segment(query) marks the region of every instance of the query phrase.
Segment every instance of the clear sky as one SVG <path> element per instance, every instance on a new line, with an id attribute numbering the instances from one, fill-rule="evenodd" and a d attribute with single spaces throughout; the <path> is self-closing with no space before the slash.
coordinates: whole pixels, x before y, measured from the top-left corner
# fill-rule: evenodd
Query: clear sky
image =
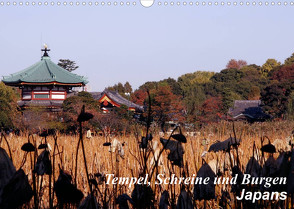
<path id="1" fill-rule="evenodd" d="M 51 50 L 49 54 L 52 60 L 57 63 L 59 59 L 68 59 L 76 61 L 79 69 L 73 72 L 87 77 L 91 91 L 101 91 L 106 87 L 121 82 L 129 81 L 134 89 L 138 87 L 147 81 L 158 81 L 169 77 L 176 78 L 183 74 L 200 70 L 220 72 L 231 58 L 246 60 L 250 64 L 262 65 L 268 58 L 274 58 L 282 62 L 294 52 L 294 6 L 289 5 L 237 6 L 201 6 L 191 5 L 181 6 L 158 6 L 158 0 L 151 8 L 144 8 L 136 0 L 136 6 L 105 5 L 93 6 L 59 6 L 55 5 L 41 6 L 16 6 L 10 5 L 0 6 L 0 75 L 2 76 L 22 70 L 40 60 L 42 43 L 47 43 Z"/>

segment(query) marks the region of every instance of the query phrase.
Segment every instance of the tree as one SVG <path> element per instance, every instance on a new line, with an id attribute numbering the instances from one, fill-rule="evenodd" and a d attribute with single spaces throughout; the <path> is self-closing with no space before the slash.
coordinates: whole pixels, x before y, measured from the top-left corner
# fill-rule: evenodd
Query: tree
<path id="1" fill-rule="evenodd" d="M 223 114 L 221 113 L 222 111 L 222 99 L 219 97 L 211 97 L 207 99 L 206 99 L 202 105 L 200 109 L 201 113 L 199 117 L 198 116 L 198 121 L 207 123 L 212 122 L 218 122 Z"/>
<path id="2" fill-rule="evenodd" d="M 191 90 L 191 88 L 190 87 L 195 84 L 198 85 L 202 85 L 211 82 L 210 80 L 213 75 L 215 75 L 215 73 L 213 72 L 199 71 L 195 71 L 197 72 L 185 74 L 179 77 L 178 79 L 178 83 L 180 87 L 182 90 L 184 96 L 189 95 Z"/>
<path id="3" fill-rule="evenodd" d="M 248 64 L 247 63 L 247 62 L 243 60 L 238 60 L 238 61 L 234 59 L 231 59 L 226 66 L 227 69 L 240 69 Z"/>
<path id="4" fill-rule="evenodd" d="M 294 83 L 294 63 L 291 65 L 286 65 L 281 68 L 273 73 L 272 79 L 277 80 L 281 82 L 289 82 Z"/>
<path id="5" fill-rule="evenodd" d="M 107 89 L 109 90 L 118 92 L 120 95 L 128 99 L 129 99 L 127 95 L 126 94 L 126 93 L 130 93 L 131 95 L 132 91 L 132 87 L 129 82 L 126 82 L 124 85 L 120 82 L 118 83 L 113 86 L 108 87 Z"/>
<path id="6" fill-rule="evenodd" d="M 263 110 L 267 113 L 271 115 L 275 118 L 283 118 L 287 110 L 288 105 L 289 101 L 289 97 L 291 93 L 291 87 L 289 84 L 285 83 L 273 83 L 273 84 L 267 87 L 263 90 L 261 94 L 261 98 L 263 106 Z"/>
<path id="7" fill-rule="evenodd" d="M 67 129 L 70 130 L 75 131 L 77 128 L 77 118 L 83 105 L 85 105 L 87 112 L 94 114 L 98 112 L 100 112 L 100 105 L 98 101 L 94 99 L 90 93 L 86 92 L 79 92 L 77 96 L 72 96 L 63 101 L 63 115 L 64 121 L 67 126 Z M 88 122 L 87 121 L 86 126 L 88 126 Z"/>
<path id="8" fill-rule="evenodd" d="M 8 129 L 13 128 L 18 124 L 19 120 L 18 121 L 20 115 L 19 114 L 17 103 L 17 98 L 19 97 L 17 92 L 16 89 L 10 87 L 5 85 L 2 81 L 0 84 L 0 129 Z"/>
<path id="9" fill-rule="evenodd" d="M 248 95 L 248 100 L 258 100 L 260 99 L 260 95 L 261 91 L 260 93 L 260 88 L 256 86 L 252 86 Z"/>
<path id="10" fill-rule="evenodd" d="M 263 76 L 267 77 L 269 73 L 270 72 L 281 65 L 281 63 L 274 59 L 267 59 L 267 61 L 263 64 L 261 68 Z"/>
<path id="11" fill-rule="evenodd" d="M 190 122 L 194 122 L 198 119 L 197 118 L 201 111 L 200 110 L 201 106 L 205 100 L 206 98 L 206 97 L 203 86 L 198 84 L 194 84 L 190 86 L 190 88 L 186 90 L 188 92 L 184 98 L 183 97 L 183 102 L 185 106 L 185 112 L 187 116 L 187 120 Z"/>
<path id="12" fill-rule="evenodd" d="M 145 101 L 146 100 L 148 95 L 147 96 L 147 91 L 145 90 L 139 89 L 135 91 L 131 96 L 131 101 L 135 103 L 143 106 Z"/>
<path id="13" fill-rule="evenodd" d="M 124 84 L 124 90 L 125 92 L 123 93 L 132 93 L 133 89 L 132 91 L 132 87 L 128 81 Z"/>
<path id="14" fill-rule="evenodd" d="M 159 81 L 158 85 L 166 85 L 170 86 L 173 94 L 178 95 L 182 95 L 182 90 L 178 82 L 174 79 L 169 77 L 169 78 Z"/>
<path id="15" fill-rule="evenodd" d="M 290 65 L 294 64 L 294 53 L 292 53 L 292 55 L 285 60 L 284 63 L 286 65 Z"/>
<path id="16" fill-rule="evenodd" d="M 155 89 L 150 92 L 152 103 L 152 113 L 153 119 L 157 122 L 162 125 L 166 122 L 171 120 L 181 122 L 184 120 L 183 113 L 184 108 L 183 107 L 181 100 L 177 96 L 173 94 L 170 87 L 168 86 L 159 86 L 158 89 Z"/>
<path id="17" fill-rule="evenodd" d="M 220 82 L 227 83 L 227 84 L 239 82 L 243 77 L 244 76 L 244 72 L 236 69 L 225 69 L 220 72 L 221 73 L 216 73 L 215 75 L 211 77 L 211 81 L 214 82 Z"/>
<path id="18" fill-rule="evenodd" d="M 158 86 L 158 82 L 153 81 L 150 81 L 146 82 L 138 88 L 141 90 L 145 90 L 143 91 L 149 90 L 150 91 L 157 88 Z"/>
<path id="19" fill-rule="evenodd" d="M 224 88 L 221 95 L 222 101 L 222 113 L 226 114 L 228 112 L 229 108 L 231 108 L 233 106 L 234 100 L 239 100 L 241 99 L 240 95 L 239 95 L 230 89 L 228 88 Z"/>
<path id="20" fill-rule="evenodd" d="M 121 94 L 124 94 L 125 92 L 124 85 L 120 82 L 118 83 L 113 86 L 108 87 L 107 89 L 112 90 L 110 91 L 115 91 Z"/>
<path id="21" fill-rule="evenodd" d="M 95 111 L 94 116 L 90 123 L 91 123 L 92 126 L 103 132 L 104 135 L 107 142 L 107 137 L 109 137 L 111 133 L 115 132 L 120 131 L 122 122 L 113 111 L 107 114 L 96 112 Z"/>
<path id="22" fill-rule="evenodd" d="M 70 72 L 71 72 L 77 69 L 79 66 L 76 66 L 76 65 L 75 61 L 72 61 L 68 59 L 60 59 L 58 63 L 59 66 Z"/>
<path id="23" fill-rule="evenodd" d="M 289 97 L 288 103 L 287 112 L 288 119 L 294 120 L 294 92 L 293 90 Z"/>
<path id="24" fill-rule="evenodd" d="M 22 126 L 21 130 L 22 129 L 24 129 L 29 131 L 32 133 L 36 133 L 41 130 L 45 129 L 49 129 L 52 128 L 51 125 L 54 121 L 56 122 L 55 118 L 51 117 L 53 116 L 47 113 L 49 112 L 46 110 L 46 108 L 34 106 L 33 106 L 23 111 Z"/>
<path id="25" fill-rule="evenodd" d="M 267 86 L 269 82 L 268 78 L 264 76 L 263 76 L 262 72 L 262 68 L 260 66 L 252 64 L 253 65 L 248 65 L 241 68 L 241 70 L 244 74 L 243 73 L 242 79 L 243 81 L 247 81 L 251 83 L 252 85 L 256 85 L 257 86 L 261 89 L 265 88 L 265 86 Z"/>

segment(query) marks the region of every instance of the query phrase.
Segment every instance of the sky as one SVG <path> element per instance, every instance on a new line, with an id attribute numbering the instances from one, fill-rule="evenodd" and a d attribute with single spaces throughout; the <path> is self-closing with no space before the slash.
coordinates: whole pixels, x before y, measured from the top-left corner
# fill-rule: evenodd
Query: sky
<path id="1" fill-rule="evenodd" d="M 294 15 L 294 6 L 287 1 L 288 5 L 270 5 L 266 6 L 264 0 L 262 6 L 257 5 L 253 6 L 251 0 L 244 2 L 251 2 L 250 6 L 228 6 L 216 5 L 209 6 L 206 0 L 206 6 L 194 4 L 198 1 L 193 1 L 193 5 L 165 6 L 164 2 L 171 4 L 172 0 L 163 1 L 160 7 L 157 0 L 150 8 L 143 7 L 139 1 L 130 1 L 132 5 L 126 6 L 127 0 L 123 0 L 124 5 L 109 5 L 102 5 L 100 0 L 98 5 L 84 6 L 56 5 L 58 1 L 54 1 L 55 5 L 40 6 L 30 4 L 34 1 L 25 1 L 31 5 L 13 6 L 13 2 L 19 3 L 21 1 L 11 1 L 9 6 L 0 0 L 0 76 L 6 76 L 24 69 L 39 61 L 41 57 L 41 48 L 45 42 L 51 50 L 49 54 L 53 62 L 57 63 L 59 59 L 69 59 L 75 61 L 79 67 L 74 73 L 88 77 L 88 91 L 100 91 L 119 82 L 124 83 L 128 81 L 134 89 L 148 81 L 158 81 L 170 77 L 176 79 L 181 75 L 201 70 L 218 72 L 224 69 L 230 59 L 241 59 L 246 60 L 248 64 L 263 65 L 268 58 L 274 58 L 282 62 L 294 52 L 294 29 L 293 25 Z M 133 2 L 137 2 L 134 7 Z M 185 1 L 181 0 L 181 4 Z"/>

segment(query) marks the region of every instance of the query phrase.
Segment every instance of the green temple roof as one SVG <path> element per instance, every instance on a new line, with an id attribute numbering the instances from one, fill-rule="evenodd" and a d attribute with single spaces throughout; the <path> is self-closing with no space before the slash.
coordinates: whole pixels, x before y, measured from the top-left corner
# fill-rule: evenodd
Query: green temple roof
<path id="1" fill-rule="evenodd" d="M 46 51 L 41 60 L 33 65 L 19 72 L 12 74 L 9 76 L 4 77 L 2 81 L 7 85 L 27 85 L 39 83 L 66 85 L 79 86 L 84 85 L 89 82 L 82 76 L 77 75 L 66 70 L 51 61 L 50 57 L 48 55 Z"/>

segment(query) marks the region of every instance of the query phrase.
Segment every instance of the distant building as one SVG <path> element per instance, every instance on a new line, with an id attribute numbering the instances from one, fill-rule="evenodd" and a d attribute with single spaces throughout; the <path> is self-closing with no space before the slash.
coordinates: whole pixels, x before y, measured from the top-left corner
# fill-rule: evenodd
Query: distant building
<path id="1" fill-rule="evenodd" d="M 264 121 L 271 118 L 269 115 L 264 113 L 260 105 L 261 105 L 261 101 L 259 100 L 236 100 L 235 99 L 233 108 L 230 108 L 228 113 L 232 118 L 234 120 L 245 120 L 251 122 L 260 121 Z"/>
<path id="2" fill-rule="evenodd" d="M 101 110 L 102 108 L 103 112 L 108 112 L 114 107 L 119 107 L 122 105 L 124 105 L 128 107 L 128 110 L 136 112 L 143 112 L 144 109 L 143 106 L 141 106 L 132 102 L 128 99 L 125 98 L 115 91 L 111 91 L 107 89 L 106 89 L 102 92 L 90 92 L 94 98 L 94 99 L 98 100 L 101 105 Z"/>
<path id="3" fill-rule="evenodd" d="M 20 107 L 25 108 L 31 106 L 38 106 L 45 107 L 53 111 L 60 111 L 63 102 L 67 97 L 67 95 L 71 92 L 73 87 L 83 87 L 87 82 L 85 78 L 72 73 L 62 68 L 56 64 L 52 62 L 48 54 L 49 49 L 46 48 L 41 50 L 44 51 L 44 55 L 42 57 L 40 61 L 29 67 L 19 72 L 10 75 L 6 77 L 2 80 L 6 85 L 11 86 L 18 87 L 21 91 L 21 100 L 17 102 Z"/>

